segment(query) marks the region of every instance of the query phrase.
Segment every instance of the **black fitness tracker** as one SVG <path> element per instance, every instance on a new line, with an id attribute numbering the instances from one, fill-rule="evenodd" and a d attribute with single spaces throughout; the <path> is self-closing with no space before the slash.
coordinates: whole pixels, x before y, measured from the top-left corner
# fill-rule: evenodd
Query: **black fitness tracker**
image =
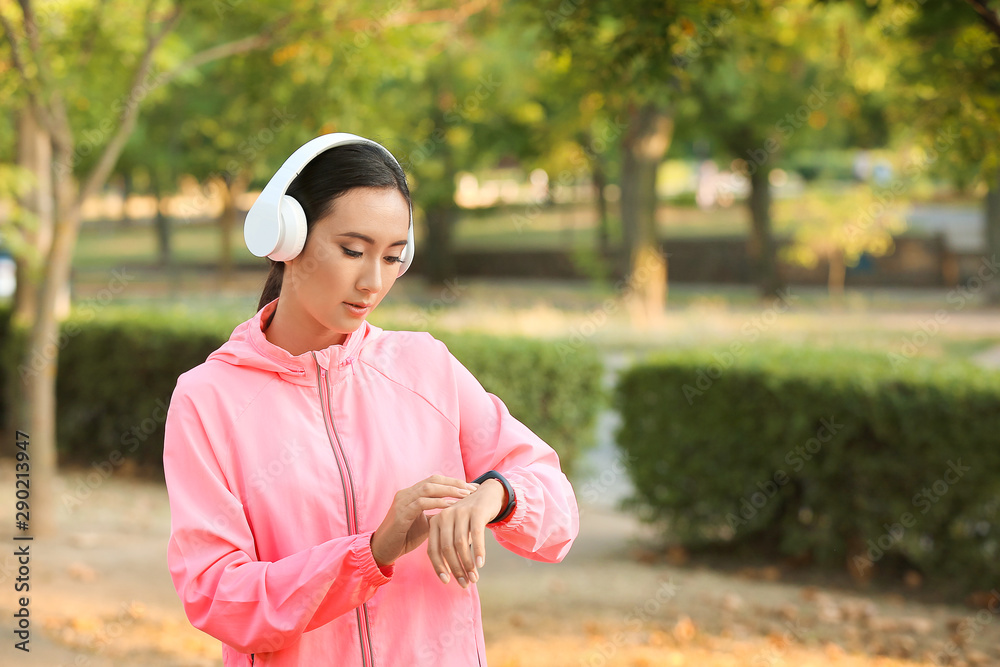
<path id="1" fill-rule="evenodd" d="M 507 492 L 508 498 L 508 502 L 504 509 L 491 521 L 487 525 L 493 524 L 501 521 L 507 518 L 514 510 L 516 503 L 516 497 L 513 489 L 510 484 L 501 474 L 494 470 L 490 470 L 472 481 L 472 483 L 480 484 L 488 479 L 496 479 L 503 485 Z"/>

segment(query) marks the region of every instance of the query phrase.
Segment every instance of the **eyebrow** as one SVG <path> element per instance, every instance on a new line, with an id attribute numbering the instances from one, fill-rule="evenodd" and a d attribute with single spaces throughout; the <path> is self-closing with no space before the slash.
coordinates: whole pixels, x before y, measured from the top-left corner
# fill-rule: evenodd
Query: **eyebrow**
<path id="1" fill-rule="evenodd" d="M 356 238 L 366 242 L 366 243 L 374 245 L 375 241 L 370 237 L 361 233 L 355 232 L 348 232 L 337 235 Z M 405 246 L 407 242 L 404 238 L 404 240 L 400 240 L 390 244 L 390 247 L 398 246 L 402 245 Z"/>

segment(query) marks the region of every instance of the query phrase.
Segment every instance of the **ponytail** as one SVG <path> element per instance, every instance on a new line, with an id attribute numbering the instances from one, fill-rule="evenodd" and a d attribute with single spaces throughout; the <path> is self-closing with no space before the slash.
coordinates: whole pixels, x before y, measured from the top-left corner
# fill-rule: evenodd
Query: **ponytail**
<path id="1" fill-rule="evenodd" d="M 285 264 L 283 262 L 271 260 L 271 267 L 264 286 L 257 308 L 258 312 L 266 305 L 280 296 L 281 289 Z M 273 313 L 264 327 L 265 329 L 270 325 L 270 321 L 273 317 Z"/>

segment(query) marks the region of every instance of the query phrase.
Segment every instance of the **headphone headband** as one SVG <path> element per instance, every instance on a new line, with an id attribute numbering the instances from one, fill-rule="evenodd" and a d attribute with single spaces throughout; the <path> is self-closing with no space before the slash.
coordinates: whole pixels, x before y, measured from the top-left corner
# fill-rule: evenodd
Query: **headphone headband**
<path id="1" fill-rule="evenodd" d="M 245 220 L 244 235 L 247 246 L 251 253 L 259 257 L 266 256 L 276 261 L 287 261 L 298 255 L 304 244 L 307 230 L 304 212 L 300 203 L 286 193 L 291 183 L 316 156 L 334 147 L 351 144 L 369 144 L 378 148 L 403 170 L 390 151 L 377 142 L 349 133 L 331 133 L 314 138 L 297 149 L 282 165 L 266 185 L 248 212 Z M 409 268 L 414 252 L 412 205 L 410 213 L 407 244 L 402 253 L 403 259 L 400 270 L 400 276 Z"/>

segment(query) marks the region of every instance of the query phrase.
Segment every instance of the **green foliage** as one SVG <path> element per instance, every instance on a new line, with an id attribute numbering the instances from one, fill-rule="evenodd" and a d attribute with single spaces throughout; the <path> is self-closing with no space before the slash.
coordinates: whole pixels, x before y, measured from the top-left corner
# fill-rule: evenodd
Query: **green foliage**
<path id="1" fill-rule="evenodd" d="M 980 587 L 999 576 L 1000 449 L 995 446 L 1000 426 L 1000 375 L 962 364 L 900 359 L 866 352 L 774 347 L 749 351 L 739 348 L 714 352 L 677 352 L 631 368 L 622 375 L 614 399 L 624 418 L 616 438 L 625 452 L 636 493 L 628 503 L 646 519 L 663 526 L 671 537 L 691 545 L 726 543 L 795 556 L 809 556 L 823 565 L 850 565 L 863 574 L 903 564 L 942 579 Z"/>
<path id="2" fill-rule="evenodd" d="M 202 362 L 229 337 L 233 324 L 220 318 L 204 319 L 138 310 L 108 315 L 72 318 L 62 325 L 63 340 L 57 382 L 57 436 L 60 461 L 86 465 L 109 460 L 120 466 L 119 454 L 142 469 L 159 474 L 162 462 L 163 423 L 177 376 Z M 602 366 L 595 350 L 586 346 L 573 350 L 573 363 L 566 363 L 555 343 L 477 335 L 446 334 L 438 336 L 487 389 L 501 397 L 514 415 L 555 448 L 568 475 L 591 442 L 593 425 L 602 397 L 600 386 Z M 0 310 L 0 339 L 5 361 L 14 361 L 18 344 L 26 340 L 25 331 L 10 337 L 5 312 Z M 4 369 L 17 369 L 16 362 L 3 364 Z M 0 416 L 4 415 L 7 401 L 0 401 Z"/>

